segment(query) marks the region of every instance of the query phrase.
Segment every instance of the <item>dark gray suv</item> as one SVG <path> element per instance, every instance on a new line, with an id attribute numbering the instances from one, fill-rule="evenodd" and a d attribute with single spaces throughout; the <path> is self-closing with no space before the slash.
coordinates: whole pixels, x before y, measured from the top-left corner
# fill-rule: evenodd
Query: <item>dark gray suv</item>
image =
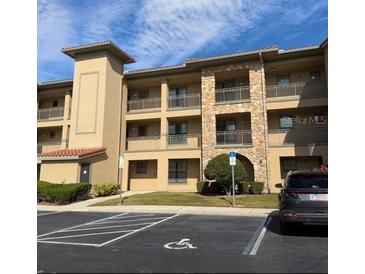
<path id="1" fill-rule="evenodd" d="M 318 171 L 300 170 L 296 171 L 290 171 L 288 174 L 284 184 L 279 183 L 274 186 L 281 189 L 279 196 L 279 206 L 280 226 L 282 234 L 287 234 L 291 229 L 293 224 L 298 223 L 305 224 L 328 225 L 328 175 L 327 171 Z"/>

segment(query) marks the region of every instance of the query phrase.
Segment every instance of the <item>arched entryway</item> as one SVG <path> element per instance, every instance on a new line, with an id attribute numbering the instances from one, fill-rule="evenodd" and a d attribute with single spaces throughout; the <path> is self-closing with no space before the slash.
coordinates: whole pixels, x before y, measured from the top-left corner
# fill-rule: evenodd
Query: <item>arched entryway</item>
<path id="1" fill-rule="evenodd" d="M 248 178 L 247 176 L 247 181 L 253 182 L 254 180 L 254 167 L 251 161 L 246 157 L 242 155 L 237 153 L 236 156 L 237 159 L 244 165 L 247 172 Z"/>

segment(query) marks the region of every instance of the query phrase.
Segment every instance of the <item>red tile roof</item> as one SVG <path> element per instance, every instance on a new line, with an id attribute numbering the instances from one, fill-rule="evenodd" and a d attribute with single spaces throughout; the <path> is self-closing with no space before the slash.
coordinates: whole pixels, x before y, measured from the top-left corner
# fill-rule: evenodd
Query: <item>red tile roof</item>
<path id="1" fill-rule="evenodd" d="M 92 155 L 98 153 L 106 151 L 106 147 L 93 147 L 89 148 L 70 148 L 58 150 L 56 151 L 46 152 L 39 154 L 38 153 L 38 157 L 77 157 L 79 158 Z"/>

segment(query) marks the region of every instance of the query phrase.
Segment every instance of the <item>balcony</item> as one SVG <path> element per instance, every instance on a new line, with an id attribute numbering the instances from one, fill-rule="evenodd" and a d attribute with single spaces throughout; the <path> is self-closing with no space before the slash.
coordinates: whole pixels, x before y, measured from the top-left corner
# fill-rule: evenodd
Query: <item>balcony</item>
<path id="1" fill-rule="evenodd" d="M 252 145 L 252 139 L 251 130 L 236 130 L 232 131 L 217 131 L 216 134 L 216 145 L 219 146 L 235 146 L 248 145 Z"/>
<path id="2" fill-rule="evenodd" d="M 67 148 L 68 146 L 68 141 L 55 141 L 53 142 L 37 142 L 37 154 L 42 153 L 54 151 L 64 148 Z"/>
<path id="3" fill-rule="evenodd" d="M 132 137 L 128 137 L 126 140 L 126 150 L 131 152 L 136 151 L 146 151 L 168 149 L 195 149 L 201 147 L 201 134 L 178 134 L 176 135 L 168 135 L 154 136 Z"/>
<path id="4" fill-rule="evenodd" d="M 142 151 L 155 150 L 159 150 L 161 146 L 160 143 L 160 136 L 142 136 L 140 137 L 128 137 L 126 140 L 126 150 L 129 151 Z"/>
<path id="5" fill-rule="evenodd" d="M 215 99 L 216 103 L 231 103 L 242 102 L 246 102 L 250 100 L 250 90 L 249 86 L 239 86 L 235 87 L 218 89 L 215 90 Z"/>
<path id="6" fill-rule="evenodd" d="M 168 135 L 167 137 L 168 143 L 168 147 L 169 149 L 178 148 L 190 149 L 191 148 L 200 148 L 201 146 L 201 134 L 178 134 L 174 135 Z"/>
<path id="7" fill-rule="evenodd" d="M 328 95 L 327 83 L 324 81 L 312 81 L 310 82 L 306 82 L 294 83 L 286 85 L 274 85 L 266 87 L 266 96 L 269 100 L 271 99 L 275 100 L 277 98 L 281 98 L 285 97 L 294 96 L 305 99 L 327 97 Z"/>
<path id="8" fill-rule="evenodd" d="M 64 107 L 54 107 L 50 108 L 45 108 L 39 109 L 37 115 L 37 119 L 38 121 L 53 120 L 62 120 L 64 116 Z"/>
<path id="9" fill-rule="evenodd" d="M 153 98 L 148 98 L 142 99 L 128 100 L 127 104 L 127 108 L 128 112 L 137 111 L 142 111 L 152 109 L 159 109 L 161 106 L 161 99 L 160 97 L 157 97 Z"/>
<path id="10" fill-rule="evenodd" d="M 193 94 L 183 95 L 173 96 L 169 96 L 168 101 L 168 109 L 184 109 L 195 108 L 199 108 L 201 104 L 200 95 L 199 93 L 195 93 Z"/>
<path id="11" fill-rule="evenodd" d="M 298 145 L 306 145 L 311 144 L 324 145 L 328 144 L 328 128 L 324 127 L 318 127 L 314 128 L 301 128 L 279 129 L 272 129 L 268 131 L 269 144 L 275 146 Z"/>

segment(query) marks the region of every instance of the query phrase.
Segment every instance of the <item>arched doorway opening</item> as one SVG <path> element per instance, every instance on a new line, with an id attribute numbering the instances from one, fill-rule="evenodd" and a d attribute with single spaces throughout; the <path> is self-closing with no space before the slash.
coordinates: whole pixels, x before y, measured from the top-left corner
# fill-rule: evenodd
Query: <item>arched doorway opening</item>
<path id="1" fill-rule="evenodd" d="M 236 157 L 244 166 L 246 170 L 247 174 L 247 181 L 253 182 L 254 180 L 254 167 L 251 161 L 246 157 L 242 155 L 237 153 L 236 156 Z"/>

